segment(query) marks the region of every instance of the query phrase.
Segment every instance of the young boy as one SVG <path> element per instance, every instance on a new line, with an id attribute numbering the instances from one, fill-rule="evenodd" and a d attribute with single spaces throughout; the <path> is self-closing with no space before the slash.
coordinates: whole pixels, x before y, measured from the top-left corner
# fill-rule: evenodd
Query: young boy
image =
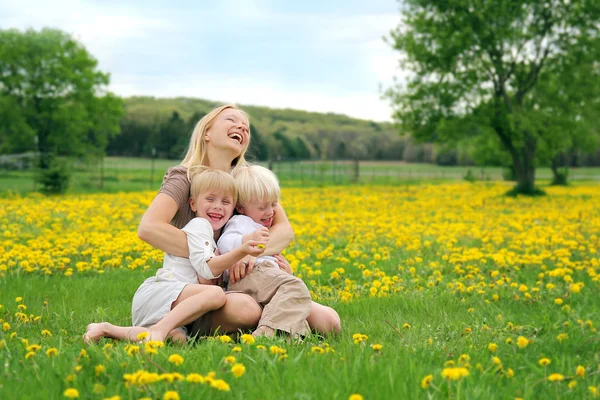
<path id="1" fill-rule="evenodd" d="M 148 340 L 164 341 L 168 336 L 180 342 L 187 339 L 184 326 L 193 322 L 195 330 L 210 327 L 207 312 L 221 308 L 225 303 L 225 295 L 221 287 L 210 284 L 210 280 L 217 278 L 227 269 L 247 255 L 258 256 L 263 253 L 265 241 L 248 240 L 227 254 L 214 256 L 216 245 L 214 239 L 215 232 L 220 231 L 232 215 L 237 198 L 237 191 L 235 183 L 231 175 L 223 171 L 208 169 L 192 176 L 190 206 L 197 216 L 182 229 L 187 235 L 190 254 L 189 259 L 165 253 L 163 267 L 157 271 L 156 275 L 145 280 L 135 293 L 132 303 L 132 327 L 120 327 L 108 323 L 90 324 L 83 340 L 89 342 L 97 341 L 102 337 L 136 341 L 139 333 L 148 332 Z"/>
<path id="2" fill-rule="evenodd" d="M 228 290 L 244 292 L 250 295 L 264 307 L 258 326 L 252 335 L 257 336 L 263 335 L 272 337 L 277 330 L 284 331 L 293 336 L 304 336 L 310 332 L 306 319 L 310 313 L 312 303 L 309 291 L 302 280 L 280 269 L 273 256 L 263 256 L 256 259 L 253 271 L 240 281 L 229 284 Z M 276 207 L 280 196 L 280 188 L 276 176 L 269 170 L 260 166 L 236 167 L 232 173 L 238 190 L 238 201 L 236 209 L 240 214 L 232 217 L 225 227 L 217 246 L 221 254 L 226 254 L 248 241 L 261 240 L 272 224 Z"/>

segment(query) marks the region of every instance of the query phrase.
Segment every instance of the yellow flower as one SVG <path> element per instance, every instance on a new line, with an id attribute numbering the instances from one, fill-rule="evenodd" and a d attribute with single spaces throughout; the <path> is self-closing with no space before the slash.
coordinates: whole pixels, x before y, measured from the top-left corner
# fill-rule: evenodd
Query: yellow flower
<path id="1" fill-rule="evenodd" d="M 286 352 L 286 350 L 277 346 L 274 345 L 270 347 L 270 350 L 271 354 L 285 354 Z"/>
<path id="2" fill-rule="evenodd" d="M 224 362 L 230 364 L 232 364 L 236 362 L 236 358 L 233 356 L 227 356 L 226 358 L 225 356 Z"/>
<path id="3" fill-rule="evenodd" d="M 456 381 L 468 376 L 469 376 L 469 372 L 467 368 L 461 367 L 454 367 L 452 368 L 444 368 L 441 373 L 442 377 L 448 380 Z"/>
<path id="4" fill-rule="evenodd" d="M 264 249 L 265 248 L 264 244 L 258 244 L 256 247 L 260 249 Z"/>
<path id="5" fill-rule="evenodd" d="M 222 335 L 217 338 L 223 343 L 228 343 L 232 342 L 232 338 L 227 335 Z"/>
<path id="6" fill-rule="evenodd" d="M 556 298 L 554 301 L 554 303 L 558 305 L 562 305 L 563 303 L 563 299 L 561 298 Z"/>
<path id="7" fill-rule="evenodd" d="M 511 378 L 514 377 L 515 374 L 513 370 L 514 369 L 508 368 L 505 373 L 505 375 L 507 378 Z"/>
<path id="8" fill-rule="evenodd" d="M 45 329 L 41 331 L 41 334 L 44 336 L 49 336 L 51 337 L 52 335 L 50 331 L 46 329 Z"/>
<path id="9" fill-rule="evenodd" d="M 358 394 L 353 394 L 351 395 L 350 395 L 348 400 L 362 400 L 364 399 L 362 395 Z"/>
<path id="10" fill-rule="evenodd" d="M 168 361 L 173 364 L 177 366 L 182 365 L 184 362 L 184 358 L 181 356 L 177 354 L 173 354 L 168 357 Z"/>
<path id="11" fill-rule="evenodd" d="M 544 366 L 544 367 L 550 364 L 551 362 L 551 360 L 547 358 L 543 358 L 539 360 L 538 363 L 540 366 Z"/>
<path id="12" fill-rule="evenodd" d="M 252 335 L 248 334 L 245 334 L 241 335 L 240 339 L 243 344 L 246 344 L 251 345 L 255 343 L 255 339 Z"/>
<path id="13" fill-rule="evenodd" d="M 242 348 L 238 346 L 234 346 L 232 349 L 233 352 L 241 352 L 242 350 Z"/>
<path id="14" fill-rule="evenodd" d="M 411 327 L 411 325 L 407 323 L 405 323 L 401 326 L 405 329 L 410 329 Z"/>
<path id="15" fill-rule="evenodd" d="M 509 345 L 513 343 L 513 342 L 512 338 L 507 338 L 505 342 L 507 343 L 505 344 L 509 344 Z"/>
<path id="16" fill-rule="evenodd" d="M 33 351 L 29 351 L 25 356 L 26 359 L 28 359 L 34 356 L 35 356 L 36 353 Z"/>
<path id="17" fill-rule="evenodd" d="M 497 351 L 498 346 L 494 343 L 490 343 L 488 346 L 488 348 L 492 353 Z"/>
<path id="18" fill-rule="evenodd" d="M 103 399 L 105 400 L 121 400 L 121 397 L 118 395 L 114 395 L 116 396 L 112 396 L 108 398 Z"/>
<path id="19" fill-rule="evenodd" d="M 7 322 L 4 322 L 3 325 L 3 330 L 6 331 L 10 330 L 11 329 L 11 325 Z"/>
<path id="20" fill-rule="evenodd" d="M 430 375 L 425 376 L 421 381 L 421 388 L 425 389 L 428 388 L 431 384 L 433 380 L 433 375 L 430 374 Z"/>
<path id="21" fill-rule="evenodd" d="M 220 379 L 216 380 L 214 380 L 210 383 L 210 387 L 215 388 L 221 391 L 230 391 L 230 386 L 224 380 Z"/>
<path id="22" fill-rule="evenodd" d="M 589 390 L 592 397 L 596 398 L 598 395 L 598 390 L 597 388 L 593 386 L 589 386 L 588 389 Z"/>
<path id="23" fill-rule="evenodd" d="M 191 373 L 187 375 L 186 380 L 187 382 L 194 383 L 203 383 L 205 382 L 205 378 L 201 375 L 196 373 Z"/>
<path id="24" fill-rule="evenodd" d="M 548 376 L 548 381 L 552 382 L 561 381 L 565 378 L 564 377 L 562 374 L 556 373 L 554 373 Z"/>
<path id="25" fill-rule="evenodd" d="M 26 347 L 27 352 L 28 351 L 37 351 L 41 349 L 41 346 L 37 344 L 33 344 Z"/>
<path id="26" fill-rule="evenodd" d="M 368 338 L 368 336 L 364 334 L 358 333 L 356 333 L 352 336 L 354 344 L 357 344 L 362 343 L 362 342 L 367 340 Z"/>
<path id="27" fill-rule="evenodd" d="M 73 399 L 73 398 L 77 398 L 79 397 L 79 393 L 77 389 L 73 388 L 69 388 L 65 390 L 63 394 L 64 396 L 65 397 Z"/>
<path id="28" fill-rule="evenodd" d="M 98 376 L 107 370 L 106 369 L 102 364 L 100 364 L 95 366 L 95 372 L 96 376 Z"/>
<path id="29" fill-rule="evenodd" d="M 16 297 L 15 301 L 18 303 L 20 303 L 23 299 L 23 297 Z"/>
<path id="30" fill-rule="evenodd" d="M 180 396 L 179 396 L 178 392 L 174 391 L 166 391 L 163 396 L 163 400 L 180 400 Z"/>
<path id="31" fill-rule="evenodd" d="M 244 365 L 240 363 L 239 363 L 232 365 L 231 371 L 236 378 L 238 378 L 245 374 L 246 369 Z"/>
<path id="32" fill-rule="evenodd" d="M 382 347 L 382 345 L 380 344 L 375 344 L 371 345 L 371 348 L 375 351 L 381 351 Z"/>
<path id="33" fill-rule="evenodd" d="M 557 338 L 558 341 L 561 342 L 564 340 L 565 340 L 569 337 L 568 336 L 566 333 L 562 333 L 558 335 Z"/>
<path id="34" fill-rule="evenodd" d="M 261 350 L 266 350 L 266 347 L 263 345 L 258 345 L 257 344 L 256 349 Z"/>
<path id="35" fill-rule="evenodd" d="M 46 351 L 46 355 L 49 357 L 52 357 L 58 355 L 58 349 L 56 348 L 50 348 Z"/>
<path id="36" fill-rule="evenodd" d="M 573 380 L 569 382 L 568 387 L 570 389 L 572 389 L 576 387 L 577 383 L 577 381 Z"/>
<path id="37" fill-rule="evenodd" d="M 519 336 L 517 339 L 517 346 L 520 348 L 524 348 L 528 346 L 529 342 L 530 341 L 526 338 L 522 336 Z"/>
<path id="38" fill-rule="evenodd" d="M 576 376 L 583 378 L 585 374 L 585 368 L 582 366 L 580 365 L 576 367 Z"/>
<path id="39" fill-rule="evenodd" d="M 494 365 L 498 365 L 501 366 L 502 364 L 502 363 L 499 357 L 492 357 L 492 360 Z"/>
<path id="40" fill-rule="evenodd" d="M 146 339 L 149 335 L 149 332 L 145 331 L 147 332 L 142 332 L 137 335 L 137 339 L 141 341 L 142 340 Z"/>
<path id="41" fill-rule="evenodd" d="M 314 346 L 311 348 L 311 352 L 314 353 L 324 353 L 325 350 L 322 348 L 318 346 Z"/>
<path id="42" fill-rule="evenodd" d="M 128 355 L 132 356 L 135 354 L 139 353 L 140 348 L 138 346 L 130 344 L 129 344 L 125 346 L 125 350 Z"/>

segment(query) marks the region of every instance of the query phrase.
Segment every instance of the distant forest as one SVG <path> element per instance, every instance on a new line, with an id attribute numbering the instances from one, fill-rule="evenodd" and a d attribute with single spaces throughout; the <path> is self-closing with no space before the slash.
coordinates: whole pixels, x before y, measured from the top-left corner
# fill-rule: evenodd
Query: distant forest
<path id="1" fill-rule="evenodd" d="M 372 160 L 391 160 L 413 162 L 435 163 L 441 165 L 471 165 L 475 164 L 502 165 L 504 161 L 502 156 L 480 151 L 482 146 L 466 143 L 450 149 L 430 143 L 417 143 L 408 135 L 402 135 L 397 126 L 391 123 L 363 120 L 332 113 L 319 113 L 288 109 L 274 109 L 263 107 L 239 105 L 250 114 L 252 139 L 248 158 L 252 160 L 292 160 L 320 159 L 339 160 L 345 159 Z M 200 118 L 221 103 L 191 98 L 171 98 L 131 97 L 124 99 L 125 113 L 121 121 L 121 133 L 110 140 L 107 149 L 107 155 L 147 157 L 155 156 L 160 158 L 181 159 L 186 151 L 193 128 Z M 565 155 L 566 163 L 580 165 L 600 165 L 600 154 L 582 155 Z"/>

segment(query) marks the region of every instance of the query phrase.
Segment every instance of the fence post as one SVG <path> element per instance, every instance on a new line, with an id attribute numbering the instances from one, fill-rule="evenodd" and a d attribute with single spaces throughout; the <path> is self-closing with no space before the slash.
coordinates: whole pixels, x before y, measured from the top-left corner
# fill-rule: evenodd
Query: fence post
<path id="1" fill-rule="evenodd" d="M 353 163 L 353 176 L 352 178 L 353 182 L 358 183 L 359 181 L 360 168 L 358 159 L 355 159 Z"/>
<path id="2" fill-rule="evenodd" d="M 104 167 L 103 169 L 104 163 L 104 156 L 102 156 L 100 160 L 100 183 L 99 185 L 100 189 L 103 189 L 104 171 Z"/>

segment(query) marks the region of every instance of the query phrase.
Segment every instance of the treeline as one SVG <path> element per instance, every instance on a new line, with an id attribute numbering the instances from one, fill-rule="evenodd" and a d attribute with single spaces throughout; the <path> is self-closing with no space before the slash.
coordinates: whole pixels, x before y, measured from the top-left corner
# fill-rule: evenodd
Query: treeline
<path id="1" fill-rule="evenodd" d="M 505 156 L 500 152 L 493 152 L 490 145 L 469 141 L 449 147 L 430 143 L 418 143 L 409 136 L 401 136 L 396 125 L 362 120 L 331 113 L 318 113 L 287 109 L 273 109 L 265 107 L 241 106 L 250 114 L 252 138 L 249 154 L 251 159 L 262 161 L 272 159 L 335 159 L 388 160 L 445 165 L 505 165 Z M 189 98 L 172 98 L 133 97 L 124 99 L 125 113 L 120 123 L 121 133 L 110 140 L 107 149 L 108 155 L 181 159 L 186 151 L 192 131 L 199 120 L 219 103 Z M 561 156 L 560 164 L 566 166 L 600 166 L 600 151 L 589 154 L 573 150 Z"/>

